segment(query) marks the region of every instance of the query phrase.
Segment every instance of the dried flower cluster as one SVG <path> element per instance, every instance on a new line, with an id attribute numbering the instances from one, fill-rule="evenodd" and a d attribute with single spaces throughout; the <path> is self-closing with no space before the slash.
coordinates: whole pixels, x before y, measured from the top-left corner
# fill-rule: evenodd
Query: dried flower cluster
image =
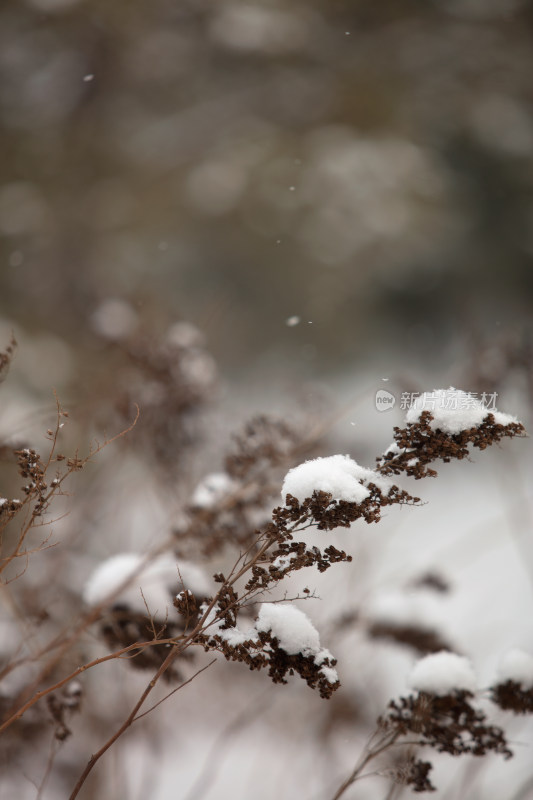
<path id="1" fill-rule="evenodd" d="M 472 692 L 457 690 L 447 695 L 439 696 L 423 692 L 393 701 L 389 704 L 389 713 L 379 721 L 384 727 L 392 727 L 402 736 L 412 733 L 416 734 L 418 744 L 430 746 L 438 752 L 444 752 L 456 756 L 469 753 L 480 757 L 490 751 L 498 753 L 510 758 L 512 754 L 508 747 L 503 730 L 499 727 L 487 724 L 486 715 L 481 710 L 474 708 L 471 702 Z"/>
<path id="2" fill-rule="evenodd" d="M 152 458 L 153 464 L 163 468 L 162 475 L 168 473 L 171 479 L 185 468 L 185 455 L 201 439 L 200 415 L 210 402 L 216 385 L 217 373 L 213 359 L 205 348 L 202 334 L 195 326 L 182 322 L 172 325 L 162 337 L 138 330 L 136 322 L 121 329 L 119 335 L 109 335 L 107 315 L 114 312 L 106 307 L 98 318 L 97 331 L 122 360 L 120 369 L 111 391 L 121 424 L 133 418 L 137 406 L 142 407 L 142 421 L 128 445 L 138 448 L 144 455 Z"/>
<path id="3" fill-rule="evenodd" d="M 411 756 L 400 762 L 397 767 L 391 768 L 383 773 L 389 777 L 394 783 L 405 786 L 410 786 L 415 793 L 429 792 L 436 791 L 436 787 L 430 781 L 429 774 L 432 769 L 432 763 L 416 759 Z"/>
<path id="4" fill-rule="evenodd" d="M 533 714 L 533 689 L 524 689 L 522 685 L 516 681 L 508 680 L 491 688 L 491 698 L 495 704 L 504 710 L 509 710 L 516 714 Z"/>
<path id="5" fill-rule="evenodd" d="M 205 650 L 216 650 L 222 653 L 227 660 L 245 663 L 252 670 L 267 669 L 269 676 L 274 683 L 287 683 L 286 676 L 297 674 L 313 689 L 318 688 L 321 697 L 329 698 L 340 685 L 335 669 L 336 659 L 326 650 L 320 649 L 315 652 L 289 652 L 286 648 L 281 646 L 279 638 L 270 630 L 260 630 L 256 628 L 243 634 L 233 626 L 219 628 L 216 633 L 209 635 L 202 634 L 195 639 L 204 646 Z"/>
<path id="6" fill-rule="evenodd" d="M 55 739 L 63 741 L 73 734 L 67 722 L 72 713 L 80 712 L 83 690 L 79 681 L 72 681 L 59 693 L 52 693 L 47 696 L 46 701 L 47 707 L 55 729 L 54 734 Z"/>
<path id="7" fill-rule="evenodd" d="M 262 415 L 247 422 L 242 431 L 234 435 L 231 447 L 224 460 L 225 472 L 209 474 L 194 493 L 181 526 L 174 531 L 176 554 L 183 557 L 212 557 L 231 547 L 249 548 L 255 546 L 258 540 L 257 526 L 259 521 L 269 520 L 272 497 L 279 491 L 277 483 L 273 483 L 271 474 L 273 469 L 286 463 L 298 451 L 306 448 L 306 442 L 302 431 L 285 421 L 271 416 Z"/>
<path id="8" fill-rule="evenodd" d="M 236 434 L 233 438 L 233 446 L 225 458 L 225 468 L 228 475 L 235 480 L 250 482 L 254 477 L 261 479 L 267 468 L 282 464 L 293 454 L 297 448 L 302 447 L 302 434 L 285 420 L 262 414 L 253 418 L 246 423 L 241 433 Z"/>
<path id="9" fill-rule="evenodd" d="M 432 629 L 421 625 L 407 623 L 403 624 L 377 620 L 370 623 L 366 629 L 368 634 L 372 638 L 390 640 L 400 645 L 404 645 L 413 649 L 420 654 L 436 653 L 440 651 L 450 649 L 449 645 L 438 631 Z"/>
<path id="10" fill-rule="evenodd" d="M 13 359 L 17 343 L 13 334 L 12 333 L 9 343 L 3 351 L 0 351 L 0 383 L 6 379 L 12 359 Z"/>
<path id="11" fill-rule="evenodd" d="M 434 430 L 431 423 L 434 418 L 430 410 L 421 411 L 419 421 L 407 424 L 406 428 L 394 427 L 394 445 L 382 456 L 378 458 L 378 471 L 385 475 L 398 475 L 404 473 L 417 479 L 437 476 L 437 471 L 427 465 L 439 460 L 447 463 L 454 459 L 461 460 L 469 456 L 469 445 L 482 450 L 506 437 L 511 438 L 525 433 L 523 425 L 515 421 L 510 421 L 505 424 L 497 423 L 493 414 L 489 412 L 482 423 L 454 434 L 450 434 L 439 429 Z"/>

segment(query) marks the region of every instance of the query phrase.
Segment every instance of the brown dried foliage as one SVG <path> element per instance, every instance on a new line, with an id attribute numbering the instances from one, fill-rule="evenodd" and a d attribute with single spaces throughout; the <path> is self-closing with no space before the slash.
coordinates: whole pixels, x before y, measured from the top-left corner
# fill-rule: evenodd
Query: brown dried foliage
<path id="1" fill-rule="evenodd" d="M 491 686 L 491 700 L 501 708 L 505 710 L 511 711 L 516 714 L 524 715 L 533 713 L 533 689 L 523 689 L 520 683 L 510 680 Z"/>
<path id="2" fill-rule="evenodd" d="M 525 430 L 523 424 L 512 422 L 506 425 L 496 423 L 493 414 L 489 413 L 480 425 L 454 434 L 445 433 L 439 429 L 433 430 L 429 423 L 434 419 L 430 411 L 423 411 L 420 415 L 419 421 L 415 423 L 408 423 L 406 428 L 394 427 L 394 442 L 404 452 L 396 453 L 389 451 L 377 459 L 379 472 L 384 475 L 398 475 L 403 473 L 416 479 L 437 476 L 437 471 L 427 466 L 438 459 L 446 463 L 454 459 L 461 460 L 469 456 L 469 445 L 482 450 L 506 437 L 525 436 Z"/>
<path id="3" fill-rule="evenodd" d="M 113 344 L 121 361 L 118 383 L 113 377 L 114 388 L 108 390 L 114 397 L 114 405 L 120 416 L 120 424 L 132 418 L 138 405 L 142 407 L 142 423 L 128 442 L 128 446 L 136 448 L 153 461 L 154 467 L 160 468 L 161 477 L 168 475 L 171 480 L 186 467 L 186 455 L 202 438 L 200 415 L 212 400 L 216 379 L 216 370 L 213 360 L 204 347 L 202 334 L 191 325 L 182 323 L 170 330 L 164 337 L 138 332 Z"/>
<path id="4" fill-rule="evenodd" d="M 432 763 L 416 759 L 412 756 L 401 762 L 395 767 L 388 770 L 386 774 L 396 783 L 401 785 L 410 786 L 415 793 L 429 792 L 436 791 L 436 787 L 431 782 L 429 778 L 429 774 L 432 769 Z"/>
<path id="5" fill-rule="evenodd" d="M 190 557 L 211 557 L 230 547 L 250 548 L 258 542 L 257 517 L 263 515 L 268 518 L 270 514 L 269 507 L 273 496 L 279 492 L 278 484 L 272 482 L 272 471 L 281 464 L 287 463 L 296 451 L 305 450 L 306 443 L 302 432 L 293 425 L 272 416 L 263 415 L 252 419 L 245 425 L 243 430 L 234 436 L 232 445 L 224 460 L 227 474 L 233 479 L 236 488 L 210 508 L 188 507 L 188 518 L 181 528 L 174 531 L 178 555 Z"/>
<path id="6" fill-rule="evenodd" d="M 441 594 L 447 594 L 450 590 L 450 582 L 439 573 L 433 571 L 429 571 L 412 580 L 410 584 L 414 589 L 429 589 Z"/>
<path id="7" fill-rule="evenodd" d="M 259 477 L 265 469 L 284 463 L 287 459 L 302 442 L 302 436 L 295 428 L 284 420 L 279 419 L 266 415 L 258 415 L 245 424 L 243 431 L 233 436 L 233 446 L 225 459 L 225 471 L 233 478 L 243 481 L 248 481 L 255 476 Z"/>
<path id="8" fill-rule="evenodd" d="M 0 383 L 6 379 L 17 345 L 16 339 L 13 334 L 11 334 L 10 341 L 4 350 L 0 351 Z"/>
<path id="9" fill-rule="evenodd" d="M 72 733 L 67 721 L 73 713 L 80 711 L 82 692 L 81 683 L 74 681 L 60 692 L 49 694 L 46 699 L 47 708 L 55 728 L 54 733 L 55 739 L 62 741 L 66 740 Z"/>
<path id="10" fill-rule="evenodd" d="M 182 631 L 182 627 L 173 620 L 158 624 L 147 614 L 137 613 L 128 608 L 115 605 L 104 617 L 100 624 L 100 632 L 111 652 L 125 648 L 142 642 L 153 641 L 153 646 L 129 650 L 126 657 L 130 662 L 132 667 L 139 669 L 157 669 L 167 657 L 170 646 L 168 640 L 177 637 Z M 165 680 L 174 680 L 179 679 L 180 673 L 171 667 L 165 674 Z M 157 644 L 158 640 L 166 640 L 161 644 Z"/>
<path id="11" fill-rule="evenodd" d="M 367 628 L 367 634 L 372 638 L 389 640 L 397 644 L 407 646 L 413 649 L 422 655 L 438 652 L 442 650 L 451 650 L 450 646 L 443 638 L 438 631 L 425 627 L 413 624 L 397 624 L 380 621 L 376 621 L 369 624 Z"/>
<path id="12" fill-rule="evenodd" d="M 323 667 L 334 667 L 337 662 L 332 658 L 325 658 L 318 666 L 312 655 L 306 656 L 301 653 L 290 654 L 280 647 L 277 638 L 268 631 L 258 633 L 258 641 L 250 640 L 241 644 L 231 645 L 218 634 L 210 635 L 199 635 L 195 641 L 202 645 L 206 651 L 215 650 L 222 653 L 227 660 L 245 663 L 252 670 L 268 669 L 268 674 L 274 683 L 287 684 L 286 676 L 297 674 L 313 689 L 317 688 L 321 697 L 328 699 L 340 686 L 340 681 L 332 682 L 328 681 L 321 671 Z"/>
<path id="13" fill-rule="evenodd" d="M 503 730 L 499 727 L 487 724 L 485 713 L 471 705 L 472 693 L 460 690 L 445 696 L 438 696 L 422 692 L 416 695 L 390 702 L 388 714 L 379 720 L 380 724 L 386 727 L 395 729 L 402 737 L 412 732 L 418 736 L 418 744 L 432 747 L 439 752 L 445 752 L 455 756 L 469 753 L 476 756 L 482 756 L 490 752 L 502 754 L 506 759 L 512 756 L 507 744 Z"/>

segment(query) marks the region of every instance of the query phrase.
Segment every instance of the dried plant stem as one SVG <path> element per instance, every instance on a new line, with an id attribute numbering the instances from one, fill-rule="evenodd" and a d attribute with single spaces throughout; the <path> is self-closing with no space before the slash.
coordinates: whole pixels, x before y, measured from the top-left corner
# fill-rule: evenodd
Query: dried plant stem
<path id="1" fill-rule="evenodd" d="M 140 643 L 135 643 L 105 656 L 100 657 L 79 667 L 67 676 L 53 685 L 35 693 L 27 702 L 0 725 L 0 734 L 13 723 L 22 717 L 25 712 L 41 699 L 47 695 L 61 688 L 66 684 L 84 672 L 100 664 L 116 658 L 121 658 L 129 652 L 156 645 L 167 644 L 175 644 L 175 640 L 167 639 L 159 639 L 148 642 Z"/>
<path id="2" fill-rule="evenodd" d="M 13 714 L 18 713 L 17 709 L 29 699 L 72 646 L 80 639 L 83 634 L 99 617 L 104 606 L 100 605 L 93 608 L 81 618 L 72 626 L 69 626 L 56 636 L 36 654 L 30 658 L 32 662 L 49 653 L 56 651 L 44 665 L 39 674 L 31 684 L 23 689 L 15 699 L 11 707 L 7 712 L 9 725 L 16 718 Z M 138 567 L 109 597 L 105 604 L 107 606 L 142 570 L 151 560 L 169 548 L 172 542 L 171 537 L 161 545 L 149 552 Z M 173 643 L 176 639 L 168 640 L 157 639 L 159 640 L 145 643 L 135 643 L 125 650 L 169 642 Z M 3 677 L 29 659 L 21 659 L 5 669 L 0 676 Z M 125 651 L 119 650 L 104 659 L 118 657 Z M 73 627 L 73 632 L 68 636 L 68 627 Z M 0 728 L 0 733 L 7 726 L 5 722 Z M 97 659 L 91 666 L 101 662 Z M 34 703 L 35 699 L 31 699 L 30 706 Z M 90 667 L 83 667 L 82 671 Z M 72 675 L 66 680 L 71 680 Z M 28 706 L 24 705 L 25 711 Z"/>
<path id="3" fill-rule="evenodd" d="M 199 675 L 211 667 L 215 663 L 217 659 L 212 659 L 209 663 L 195 672 L 189 679 L 182 683 L 167 694 L 161 699 L 143 713 L 135 717 L 134 722 L 135 722 L 148 715 L 160 705 L 193 680 Z"/>
<path id="4" fill-rule="evenodd" d="M 230 578 L 225 581 L 221 589 L 209 604 L 203 615 L 193 630 L 178 643 L 174 644 L 171 650 L 144 691 L 131 712 L 121 726 L 96 754 L 91 757 L 84 771 L 80 777 L 69 799 L 74 800 L 77 796 L 83 784 L 97 762 L 105 753 L 132 724 L 138 718 L 137 714 L 148 696 L 159 680 L 171 665 L 177 656 L 192 643 L 198 634 L 202 632 L 212 610 L 217 604 L 225 588 L 231 586 L 255 565 L 275 542 L 274 538 L 268 537 L 258 552 L 235 573 L 236 565 Z M 239 560 L 246 557 L 246 552 Z M 157 643 L 161 643 L 161 639 Z"/>
<path id="5" fill-rule="evenodd" d="M 332 798 L 332 800 L 339 800 L 349 787 L 360 777 L 363 770 L 371 761 L 394 744 L 401 734 L 397 731 L 393 731 L 385 734 L 377 744 L 372 747 L 369 745 L 362 754 L 352 772 L 340 786 Z"/>
<path id="6" fill-rule="evenodd" d="M 531 797 L 531 793 L 533 790 L 533 776 L 524 782 L 510 800 L 528 800 L 529 797 Z"/>
<path id="7" fill-rule="evenodd" d="M 230 743 L 232 735 L 237 731 L 242 732 L 243 728 L 257 721 L 269 702 L 269 692 L 263 692 L 259 699 L 248 703 L 242 711 L 221 731 L 212 744 L 200 773 L 183 800 L 198 800 L 205 794 L 212 784 L 218 771 L 220 762 L 224 759 L 227 747 Z"/>
<path id="8" fill-rule="evenodd" d="M 171 665 L 179 650 L 179 646 L 175 645 L 171 650 L 145 689 L 128 716 L 123 723 L 118 729 L 107 741 L 98 752 L 92 755 L 68 800 L 74 800 L 78 795 L 88 776 L 97 762 L 114 743 L 134 722 L 138 712 L 153 689 L 161 677 Z"/>
<path id="9" fill-rule="evenodd" d="M 383 800 L 393 800 L 398 797 L 400 792 L 405 788 L 398 784 L 392 783 L 386 796 Z"/>
<path id="10" fill-rule="evenodd" d="M 79 471 L 96 455 L 110 444 L 128 434 L 136 426 L 141 410 L 136 405 L 136 416 L 130 425 L 111 438 L 107 438 L 101 443 L 96 442 L 90 449 L 88 455 L 80 459 L 76 450 L 75 456 L 67 461 L 68 466 L 64 473 L 56 480 L 32 507 L 32 502 L 36 500 L 35 493 L 29 492 L 24 500 L 20 505 L 20 512 L 25 508 L 26 515 L 17 540 L 11 552 L 0 559 L 0 573 L 6 570 L 9 565 L 15 560 L 40 550 L 46 545 L 47 539 L 39 546 L 23 552 L 22 548 L 25 540 L 31 530 L 44 524 L 51 525 L 38 521 L 42 514 L 48 507 L 54 496 L 60 493 L 63 483 L 74 473 Z M 51 447 L 47 458 L 43 465 L 42 474 L 43 478 L 51 467 L 59 458 L 54 458 L 61 424 L 61 419 L 68 416 L 67 412 L 63 410 L 56 395 L 57 419 L 54 432 L 51 437 Z M 25 569 L 16 578 L 20 577 Z"/>
<path id="11" fill-rule="evenodd" d="M 98 761 L 134 722 L 140 719 L 155 708 L 162 702 L 180 689 L 186 686 L 202 672 L 209 668 L 214 661 L 200 669 L 193 675 L 170 693 L 158 703 L 142 714 L 137 716 L 138 712 L 157 683 L 170 666 L 180 651 L 180 645 L 174 645 L 170 652 L 148 684 L 130 713 L 126 719 L 113 735 L 108 739 L 98 752 L 92 755 L 68 800 L 74 800 L 78 795 L 88 776 Z"/>
<path id="12" fill-rule="evenodd" d="M 18 697 L 8 712 L 8 717 L 0 726 L 0 733 L 21 717 L 32 706 L 43 697 L 58 689 L 83 672 L 106 661 L 123 656 L 128 652 L 139 648 L 168 643 L 176 644 L 175 640 L 154 639 L 152 642 L 136 643 L 103 657 L 94 660 L 79 668 L 57 683 L 41 691 L 36 691 L 39 684 L 60 660 L 68 649 L 79 639 L 86 628 L 96 620 L 100 612 L 100 608 L 94 608 L 85 618 L 82 624 L 77 626 L 72 635 L 62 642 L 60 636 L 46 648 L 47 651 L 59 647 L 58 651 L 44 667 L 40 674 L 30 687 L 25 687 L 24 696 L 33 695 L 24 702 L 24 697 Z M 274 542 L 269 538 L 258 552 L 235 574 L 230 577 L 224 585 L 231 586 L 257 562 Z M 201 631 L 209 613 L 218 601 L 218 593 L 195 628 L 178 646 L 180 652 L 188 646 L 196 635 Z M 121 591 L 122 585 L 117 591 Z"/>
<path id="13" fill-rule="evenodd" d="M 35 800 L 41 800 L 49 777 L 53 767 L 54 763 L 60 744 L 53 735 L 51 742 L 49 755 L 43 777 L 39 786 L 37 795 Z"/>

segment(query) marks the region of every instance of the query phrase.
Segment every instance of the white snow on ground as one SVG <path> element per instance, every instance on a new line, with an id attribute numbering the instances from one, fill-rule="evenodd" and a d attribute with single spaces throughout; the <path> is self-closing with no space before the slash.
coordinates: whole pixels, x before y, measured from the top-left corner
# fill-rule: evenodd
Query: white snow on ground
<path id="1" fill-rule="evenodd" d="M 533 689 L 533 656 L 525 651 L 516 648 L 509 651 L 503 656 L 498 669 L 498 676 L 499 682 L 513 681 L 521 685 L 523 690 L 528 690 Z"/>
<path id="2" fill-rule="evenodd" d="M 472 394 L 450 387 L 449 389 L 426 392 L 416 398 L 408 410 L 405 419 L 410 424 L 418 421 L 423 411 L 429 411 L 433 417 L 430 425 L 433 430 L 439 429 L 448 434 L 456 434 L 464 430 L 480 425 L 489 413 L 493 414 L 496 423 L 504 425 L 518 421 L 515 417 L 500 412 L 495 409 L 490 409 Z"/>
<path id="3" fill-rule="evenodd" d="M 441 696 L 446 695 L 455 690 L 466 690 L 475 693 L 477 686 L 477 681 L 472 664 L 467 658 L 446 651 L 442 651 L 424 657 L 416 663 L 409 678 L 409 687 L 417 691 L 429 693 Z"/>

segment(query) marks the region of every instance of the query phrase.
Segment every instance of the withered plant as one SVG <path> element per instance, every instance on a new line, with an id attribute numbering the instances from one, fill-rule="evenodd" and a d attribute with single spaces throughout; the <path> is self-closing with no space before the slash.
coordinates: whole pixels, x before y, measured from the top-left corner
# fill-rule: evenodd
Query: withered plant
<path id="1" fill-rule="evenodd" d="M 55 740 L 62 743 L 71 733 L 71 717 L 91 705 L 80 680 L 85 672 L 111 660 L 127 660 L 133 669 L 150 671 L 150 679 L 122 724 L 102 737 L 102 743 L 73 783 L 69 800 L 77 797 L 96 764 L 130 726 L 150 711 L 145 709 L 150 694 L 161 680 L 176 684 L 171 695 L 215 662 L 197 665 L 202 651 L 219 654 L 239 668 L 266 673 L 273 682 L 284 684 L 295 674 L 328 702 L 340 688 L 335 656 L 321 644 L 316 627 L 294 602 L 312 594 L 308 588 L 295 597 L 288 596 L 283 582 L 298 571 L 315 569 L 322 573 L 354 557 L 331 542 L 330 531 L 379 522 L 385 508 L 419 504 L 421 500 L 400 485 L 402 477 L 420 479 L 437 476 L 437 463 L 466 459 L 475 447 L 481 451 L 503 439 L 525 436 L 524 426 L 512 417 L 470 403 L 467 415 L 442 414 L 435 401 L 447 396 L 445 391 L 410 411 L 405 428 L 394 428 L 394 442 L 370 470 L 343 455 L 319 458 L 295 466 L 315 445 L 315 434 L 266 416 L 256 417 L 235 438 L 223 461 L 224 473 L 208 476 L 183 509 L 179 522 L 145 554 L 120 554 L 97 567 L 84 589 L 82 610 L 36 649 L 23 645 L 0 668 L 0 680 L 33 667 L 11 695 L 0 688 L 1 726 L 6 752 L 10 753 L 10 736 L 25 728 L 28 741 L 52 726 Z M 57 400 L 55 426 L 47 430 L 48 448 L 45 456 L 30 446 L 13 451 L 23 481 L 21 498 L 0 499 L 1 573 L 6 598 L 13 583 L 21 583 L 43 549 L 55 545 L 52 504 L 56 496 L 64 494 L 68 478 L 88 465 L 108 444 L 136 435 L 135 423 L 147 413 L 147 426 L 137 445 L 143 447 L 151 430 L 155 456 L 166 461 L 177 448 L 188 446 L 183 419 L 194 414 L 203 396 L 189 386 L 193 369 L 187 378 L 188 349 L 198 350 L 198 340 L 182 328 L 159 349 L 140 338 L 120 343 L 135 366 L 135 381 L 126 388 L 120 386 L 118 407 L 129 420 L 122 432 L 90 447 L 86 455 L 59 453 L 59 439 L 68 414 Z M 417 751 L 431 749 L 454 756 L 499 754 L 508 759 L 512 754 L 503 729 L 489 722 L 471 686 L 451 684 L 443 690 L 431 678 L 425 689 L 393 701 L 377 722 L 376 731 L 353 769 L 331 796 L 337 800 L 363 775 L 370 761 L 391 757 L 378 773 L 391 779 L 391 786 L 409 786 L 417 793 L 435 790 L 430 778 L 431 762 L 418 758 Z M 453 646 L 438 631 L 416 624 L 394 624 L 366 617 L 357 612 L 339 617 L 337 629 L 356 624 L 372 639 L 386 638 L 432 659 L 452 654 Z M 533 673 L 530 686 L 527 677 L 512 671 L 490 690 L 491 700 L 501 708 L 519 714 L 532 713 Z M 75 665 L 81 643 L 96 632 L 111 652 Z M 146 407 L 135 410 L 135 389 L 150 372 L 153 380 Z M 446 580 L 431 572 L 415 581 L 438 592 L 448 591 Z M 0 356 L 0 374 L 4 376 L 14 353 L 14 341 Z M 280 490 L 279 472 L 291 466 L 282 487 L 282 503 L 272 508 L 272 498 Z M 318 531 L 320 545 L 308 545 L 304 532 Z M 200 572 L 218 563 L 222 565 L 207 582 Z"/>

